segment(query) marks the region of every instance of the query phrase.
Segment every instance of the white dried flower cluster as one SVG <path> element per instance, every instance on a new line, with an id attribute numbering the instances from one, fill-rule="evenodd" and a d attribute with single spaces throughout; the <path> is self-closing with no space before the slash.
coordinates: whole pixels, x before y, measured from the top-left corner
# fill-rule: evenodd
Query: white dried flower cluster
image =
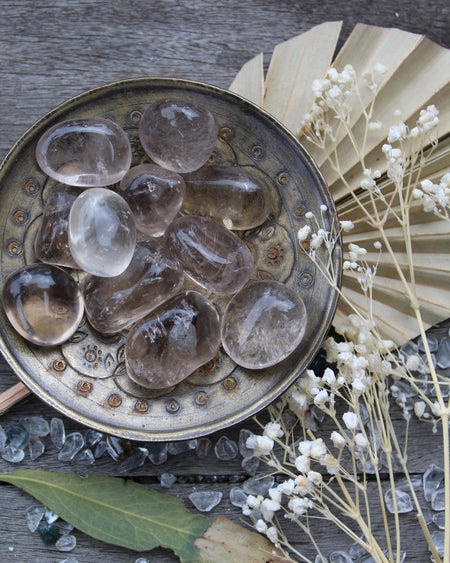
<path id="1" fill-rule="evenodd" d="M 380 63 L 376 63 L 372 69 L 364 72 L 363 77 L 366 81 L 369 88 L 373 91 L 377 91 L 388 71 L 388 68 L 384 65 Z"/>
<path id="2" fill-rule="evenodd" d="M 247 438 L 246 443 L 246 447 L 253 450 L 256 456 L 265 456 L 269 455 L 272 450 L 274 445 L 274 441 L 269 437 L 265 435 L 261 436 L 257 435 L 252 435 Z"/>
<path id="3" fill-rule="evenodd" d="M 424 211 L 428 213 L 431 212 L 446 219 L 450 219 L 450 173 L 446 173 L 440 180 L 439 184 L 434 183 L 430 180 L 426 179 L 420 182 L 420 187 L 416 187 L 413 191 L 413 197 L 416 199 L 421 201 Z"/>
<path id="4" fill-rule="evenodd" d="M 345 337 L 345 341 L 338 342 L 330 336 L 325 343 L 325 347 L 327 354 L 327 362 L 336 363 L 339 375 L 336 381 L 335 389 L 344 385 L 351 389 L 355 396 L 359 396 L 371 385 L 373 376 L 384 378 L 392 373 L 391 363 L 385 359 L 386 352 L 395 346 L 392 341 L 383 341 L 373 335 L 371 323 L 356 315 L 350 315 L 343 322 L 336 326 L 337 333 Z"/>
<path id="5" fill-rule="evenodd" d="M 330 109 L 335 112 L 339 119 L 346 121 L 350 120 L 351 99 L 356 91 L 356 73 L 352 65 L 346 65 L 342 72 L 338 72 L 336 68 L 331 68 L 328 72 L 326 78 L 314 80 L 312 85 L 312 89 L 315 96 L 315 100 L 309 113 L 305 114 L 302 125 L 307 130 L 311 131 L 319 139 L 323 139 L 327 136 L 333 139 L 333 128 L 328 122 L 326 114 Z"/>
<path id="6" fill-rule="evenodd" d="M 400 148 L 394 148 L 389 144 L 385 144 L 381 147 L 387 161 L 387 176 L 397 185 L 401 186 L 403 181 L 405 164 L 405 158 L 404 154 Z"/>
<path id="7" fill-rule="evenodd" d="M 336 338 L 329 336 L 324 344 L 328 365 L 321 375 L 308 368 L 269 411 L 271 419 L 262 432 L 247 439 L 246 446 L 269 466 L 280 482 L 264 496 L 248 496 L 242 512 L 254 518 L 256 528 L 278 546 L 291 547 L 280 525 L 280 513 L 295 522 L 313 539 L 308 520 L 317 517 L 333 521 L 342 528 L 339 515 L 359 517 L 370 510 L 365 489 L 362 485 L 361 473 L 377 473 L 382 463 L 393 479 L 393 471 L 401 470 L 407 473 L 407 458 L 397 438 L 390 414 L 391 401 L 395 401 L 408 421 L 412 410 L 418 418 L 436 423 L 449 411 L 439 391 L 441 384 L 436 378 L 435 366 L 418 353 L 393 354 L 394 343 L 381 337 L 376 325 L 376 304 L 373 300 L 374 280 L 381 260 L 387 256 L 389 267 L 396 266 L 402 273 L 399 280 L 413 304 L 416 295 L 413 283 L 405 278 L 403 262 L 396 262 L 396 253 L 384 225 L 397 222 L 405 237 L 405 250 L 412 272 L 414 268 L 412 252 L 408 256 L 408 216 L 413 200 L 425 210 L 448 220 L 450 216 L 450 173 L 445 174 L 438 184 L 435 179 L 423 180 L 422 169 L 437 143 L 431 134 L 439 124 L 438 110 L 432 104 L 422 111 L 413 128 L 401 120 L 401 110 L 394 111 L 394 123 L 389 127 L 377 119 L 375 97 L 388 73 L 384 65 L 376 65 L 357 80 L 354 68 L 347 64 L 341 72 L 331 68 L 325 78 L 314 81 L 312 87 L 315 98 L 311 111 L 304 116 L 303 129 L 307 140 L 323 151 L 326 162 L 355 198 L 357 225 L 371 225 L 376 236 L 372 252 L 357 243 L 357 234 L 348 245 L 343 266 L 346 275 L 357 281 L 366 298 L 363 308 L 343 291 L 340 296 L 354 312 L 335 323 Z M 298 231 L 298 245 L 335 290 L 340 291 L 337 275 L 333 268 L 332 257 L 341 235 L 356 229 L 346 210 L 344 219 L 338 223 L 324 204 L 318 212 L 308 211 Z M 361 198 L 348 181 L 347 167 L 341 167 L 339 150 L 332 150 L 346 135 L 361 166 L 359 186 L 364 192 Z M 366 152 L 370 135 L 379 142 L 377 131 L 386 128 L 387 138 L 381 148 L 386 160 L 378 169 L 369 168 Z M 328 446 L 317 434 L 315 422 L 327 415 L 336 425 L 330 433 Z M 370 530 L 370 517 L 360 528 L 373 553 L 381 553 L 382 549 Z M 437 397 L 430 399 L 422 390 L 422 382 L 432 380 Z M 365 121 L 363 138 L 356 137 L 362 128 L 352 126 L 361 119 Z M 390 182 L 377 182 L 385 171 Z M 343 491 L 343 495 L 336 495 L 335 484 Z M 335 408 L 339 399 L 344 412 Z M 426 339 L 422 325 L 421 336 Z"/>
<path id="8" fill-rule="evenodd" d="M 426 134 L 438 126 L 439 122 L 439 117 L 438 119 L 439 112 L 435 105 L 431 105 L 426 108 L 420 111 L 420 115 L 415 127 L 410 130 L 410 136 L 414 138 Z"/>
<path id="9" fill-rule="evenodd" d="M 320 217 L 318 218 L 314 213 L 310 211 L 305 214 L 305 218 L 310 223 L 301 227 L 298 231 L 297 236 L 300 247 L 309 254 L 312 259 L 316 259 L 317 252 L 322 248 L 330 257 L 336 245 L 339 235 L 337 231 L 332 229 L 332 221 L 329 215 L 329 209 L 324 205 L 320 205 Z M 343 221 L 341 224 L 341 230 L 350 231 L 355 227 L 352 221 Z"/>
<path id="10" fill-rule="evenodd" d="M 363 177 L 360 183 L 360 187 L 365 190 L 372 191 L 379 193 L 379 191 L 377 187 L 376 180 L 381 177 L 381 172 L 378 170 L 364 169 L 363 173 Z"/>

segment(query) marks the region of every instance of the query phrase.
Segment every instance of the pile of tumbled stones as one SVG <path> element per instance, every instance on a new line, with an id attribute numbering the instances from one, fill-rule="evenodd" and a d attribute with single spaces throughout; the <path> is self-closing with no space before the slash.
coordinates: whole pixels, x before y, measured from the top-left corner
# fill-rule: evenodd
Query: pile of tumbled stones
<path id="1" fill-rule="evenodd" d="M 297 292 L 276 281 L 249 281 L 254 269 L 253 253 L 246 242 L 234 232 L 255 228 L 266 220 L 273 206 L 273 189 L 256 174 L 235 166 L 217 167 L 207 163 L 217 140 L 218 124 L 209 110 L 191 103 L 165 99 L 151 105 L 143 114 L 139 129 L 140 142 L 152 162 L 131 167 L 131 147 L 126 133 L 112 121 L 98 118 L 80 119 L 58 123 L 44 133 L 36 147 L 37 162 L 43 171 L 58 182 L 47 197 L 40 226 L 35 242 L 35 254 L 39 261 L 15 271 L 7 278 L 3 290 L 3 305 L 10 323 L 24 338 L 40 346 L 55 346 L 67 340 L 74 333 L 84 314 L 95 330 L 107 334 L 128 330 L 125 350 L 127 373 L 133 381 L 149 389 L 167 388 L 179 383 L 199 367 L 215 357 L 221 345 L 237 364 L 250 369 L 261 369 L 276 364 L 288 356 L 302 341 L 306 325 L 306 307 Z M 215 305 L 199 291 L 184 290 L 185 275 L 212 294 L 233 296 L 221 318 Z M 78 284 L 66 268 L 76 268 L 85 272 L 82 282 Z"/>

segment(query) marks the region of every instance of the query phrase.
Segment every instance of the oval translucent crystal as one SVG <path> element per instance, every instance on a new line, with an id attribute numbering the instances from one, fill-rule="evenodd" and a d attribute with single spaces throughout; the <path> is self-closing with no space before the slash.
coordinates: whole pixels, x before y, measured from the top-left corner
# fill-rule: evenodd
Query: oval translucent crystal
<path id="1" fill-rule="evenodd" d="M 38 141 L 36 149 L 36 156 L 38 164 L 46 174 L 60 182 L 75 186 L 86 187 L 100 187 L 109 185 L 121 180 L 130 167 L 131 161 L 131 148 L 127 135 L 119 126 L 110 120 L 98 118 L 91 118 L 66 121 L 58 123 L 45 132 Z"/>
<path id="2" fill-rule="evenodd" d="M 203 287 L 217 294 L 231 294 L 240 290 L 247 282 L 252 274 L 254 263 L 253 256 L 249 248 L 237 235 L 210 219 L 197 216 L 185 216 L 177 219 L 169 226 L 166 232 L 166 242 L 171 253 L 181 262 L 186 274 Z"/>
<path id="3" fill-rule="evenodd" d="M 71 207 L 75 200 L 82 192 L 81 188 L 74 187 L 63 184 L 57 184 L 52 190 L 47 199 L 40 225 L 35 241 L 35 253 L 37 258 L 43 262 L 69 267 L 76 268 L 77 265 L 72 256 L 70 250 L 68 238 L 68 220 Z"/>
<path id="4" fill-rule="evenodd" d="M 185 196 L 185 182 L 180 175 L 157 165 L 143 164 L 138 166 L 131 168 L 120 182 L 120 193 L 129 204 L 135 219 L 136 227 L 139 231 L 148 235 L 157 237 L 163 235 L 166 229 L 180 210 Z"/>
<path id="5" fill-rule="evenodd" d="M 187 291 L 172 298 L 132 327 L 127 337 L 125 351 L 127 371 L 130 378 L 138 384 L 151 389 L 159 389 L 171 387 L 183 380 L 199 367 L 215 357 L 220 347 L 220 322 L 217 310 L 204 296 L 194 291 Z"/>
<path id="6" fill-rule="evenodd" d="M 14 329 L 28 341 L 41 346 L 53 346 L 63 343 L 72 336 L 81 321 L 83 314 L 83 302 L 81 293 L 75 281 L 70 275 L 60 268 L 49 264 L 36 263 L 17 270 L 8 277 L 5 283 L 2 296 L 4 310 Z"/>
<path id="7" fill-rule="evenodd" d="M 69 216 L 68 232 L 69 244 L 72 256 L 80 268 L 91 274 L 104 277 L 112 277 L 121 274 L 130 264 L 136 246 L 136 230 L 133 216 L 129 206 L 121 196 L 107 188 L 92 188 L 81 193 L 73 204 Z"/>
<path id="8" fill-rule="evenodd" d="M 83 281 L 82 288 L 86 314 L 91 325 L 100 332 L 108 334 L 118 332 L 149 313 L 162 303 L 170 298 L 181 290 L 184 280 L 184 276 L 181 266 L 178 261 L 170 257 L 160 242 L 154 238 L 148 238 L 137 243 L 131 263 L 121 275 L 109 278 L 88 275 Z"/>
<path id="9" fill-rule="evenodd" d="M 194 104 L 177 100 L 166 99 L 152 104 L 144 113 L 139 124 L 139 135 L 142 146 L 151 159 L 162 167 L 178 173 L 190 172 L 199 168 L 209 159 L 214 147 L 218 131 L 218 126 L 212 113 L 207 109 Z"/>
<path id="10" fill-rule="evenodd" d="M 248 284 L 232 298 L 225 310 L 222 321 L 221 330 L 222 343 L 226 352 L 238 365 L 251 369 L 261 369 L 277 364 L 291 354 L 300 343 L 305 332 L 307 320 L 307 312 L 303 301 L 297 293 L 280 282 L 272 281 L 256 281 Z"/>
<path id="11" fill-rule="evenodd" d="M 226 228 L 239 230 L 250 229 L 260 225 L 266 220 L 271 208 L 271 193 L 266 183 L 238 167 L 224 167 L 206 166 L 184 176 L 186 187 L 186 195 L 183 208 L 187 213 L 209 217 L 222 223 Z"/>

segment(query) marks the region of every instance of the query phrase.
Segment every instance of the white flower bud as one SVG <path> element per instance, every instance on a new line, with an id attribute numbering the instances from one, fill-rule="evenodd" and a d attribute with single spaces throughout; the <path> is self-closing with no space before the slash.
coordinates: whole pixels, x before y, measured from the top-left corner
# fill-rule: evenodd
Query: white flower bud
<path id="1" fill-rule="evenodd" d="M 341 449 L 345 446 L 346 442 L 345 438 L 338 432 L 334 430 L 331 434 L 331 439 L 333 443 L 333 444 L 336 448 Z"/>
<path id="2" fill-rule="evenodd" d="M 349 232 L 354 229 L 355 225 L 354 224 L 351 220 L 344 220 L 340 222 L 341 227 L 344 232 Z"/>
<path id="3" fill-rule="evenodd" d="M 368 442 L 365 436 L 361 433 L 357 433 L 355 436 L 355 443 L 357 446 L 358 447 L 362 449 L 366 449 L 368 446 Z"/>
<path id="4" fill-rule="evenodd" d="M 304 242 L 308 237 L 311 231 L 311 227 L 307 225 L 305 225 L 305 226 L 299 229 L 297 234 L 299 243 L 300 242 Z"/>
<path id="5" fill-rule="evenodd" d="M 260 533 L 264 533 L 267 531 L 268 527 L 266 523 L 261 519 L 258 519 L 255 524 L 255 529 Z"/>
<path id="6" fill-rule="evenodd" d="M 284 433 L 283 432 L 279 423 L 274 422 L 270 422 L 265 426 L 264 431 L 264 435 L 268 437 L 273 440 L 276 438 L 278 438 L 282 437 Z"/>
<path id="7" fill-rule="evenodd" d="M 307 473 L 310 469 L 310 460 L 307 456 L 303 455 L 299 455 L 295 460 L 295 466 L 297 470 L 301 473 Z"/>
<path id="8" fill-rule="evenodd" d="M 423 401 L 418 401 L 414 403 L 414 412 L 415 414 L 418 418 L 422 418 L 424 414 L 426 406 L 425 402 Z"/>
<path id="9" fill-rule="evenodd" d="M 322 481 L 322 476 L 320 473 L 313 471 L 309 471 L 307 475 L 308 479 L 314 484 L 316 485 L 320 485 Z"/>
<path id="10" fill-rule="evenodd" d="M 267 529 L 266 534 L 267 538 L 273 543 L 276 544 L 278 540 L 278 534 L 277 529 L 273 526 L 271 526 L 271 527 Z"/>
<path id="11" fill-rule="evenodd" d="M 342 416 L 345 426 L 350 430 L 356 430 L 358 427 L 358 418 L 356 414 L 348 411 L 349 412 L 344 413 L 343 418 Z"/>

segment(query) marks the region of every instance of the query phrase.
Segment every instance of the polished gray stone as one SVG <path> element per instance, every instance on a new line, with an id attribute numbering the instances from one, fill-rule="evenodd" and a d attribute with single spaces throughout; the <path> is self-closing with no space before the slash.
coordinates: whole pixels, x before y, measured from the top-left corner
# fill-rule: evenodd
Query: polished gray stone
<path id="1" fill-rule="evenodd" d="M 292 353 L 302 340 L 306 328 L 307 314 L 305 305 L 298 293 L 279 282 L 273 281 L 258 281 L 248 283 L 239 293 L 234 296 L 227 306 L 223 315 L 221 331 L 223 348 L 237 364 L 250 369 L 262 369 L 276 364 L 280 362 Z"/>
<path id="2" fill-rule="evenodd" d="M 114 121 L 98 118 L 89 118 L 66 121 L 55 124 L 42 135 L 37 144 L 36 151 L 36 158 L 39 165 L 46 174 L 60 182 L 74 186 L 87 187 L 98 187 L 110 185 L 120 181 L 130 167 L 131 161 L 131 148 L 127 135 Z"/>
<path id="3" fill-rule="evenodd" d="M 237 235 L 210 219 L 197 216 L 185 216 L 175 220 L 168 228 L 166 232 L 166 242 L 170 251 L 181 263 L 186 273 L 196 282 L 203 287 L 217 294 L 232 294 L 240 290 L 249 279 L 253 271 L 254 259 L 249 247 Z"/>
<path id="4" fill-rule="evenodd" d="M 123 273 L 117 276 L 108 278 L 90 275 L 85 277 L 82 284 L 82 292 L 85 304 L 85 311 L 89 321 L 96 330 L 103 333 L 116 333 L 148 314 L 159 305 L 180 291 L 183 285 L 184 277 L 183 271 L 179 262 L 168 254 L 161 242 L 154 238 L 148 237 L 138 242 L 131 263 Z"/>
<path id="5" fill-rule="evenodd" d="M 157 237 L 161 236 L 180 210 L 185 196 L 185 183 L 182 177 L 176 173 L 153 164 L 144 164 L 131 168 L 120 182 L 120 193 L 128 203 L 133 213 L 137 229 L 144 234 Z"/>
<path id="6" fill-rule="evenodd" d="M 183 176 L 186 183 L 186 197 L 182 208 L 188 213 L 208 217 L 222 223 L 228 229 L 240 230 L 251 229 L 260 225 L 266 220 L 271 208 L 271 193 L 267 183 L 248 170 L 241 167 L 225 167 L 205 166 L 193 172 Z"/>
<path id="7" fill-rule="evenodd" d="M 78 267 L 93 275 L 108 277 L 113 277 L 122 273 L 131 262 L 135 248 L 136 240 L 136 231 L 134 219 L 129 206 L 121 196 L 109 189 L 103 188 L 92 188 L 79 195 L 73 204 L 69 215 L 68 236 L 71 253 Z"/>
<path id="8" fill-rule="evenodd" d="M 205 108 L 191 103 L 177 100 L 166 99 L 155 103 L 148 107 L 141 118 L 139 129 L 140 140 L 144 149 L 153 161 L 163 167 L 178 173 L 190 172 L 199 168 L 207 162 L 213 150 L 217 138 L 218 126 L 212 113 Z"/>
<path id="9" fill-rule="evenodd" d="M 220 347 L 220 325 L 219 316 L 214 306 L 198 292 L 186 291 L 174 297 L 134 325 L 127 336 L 125 352 L 127 371 L 130 378 L 138 384 L 151 389 L 168 388 L 182 381 L 199 367 L 215 357 Z"/>

